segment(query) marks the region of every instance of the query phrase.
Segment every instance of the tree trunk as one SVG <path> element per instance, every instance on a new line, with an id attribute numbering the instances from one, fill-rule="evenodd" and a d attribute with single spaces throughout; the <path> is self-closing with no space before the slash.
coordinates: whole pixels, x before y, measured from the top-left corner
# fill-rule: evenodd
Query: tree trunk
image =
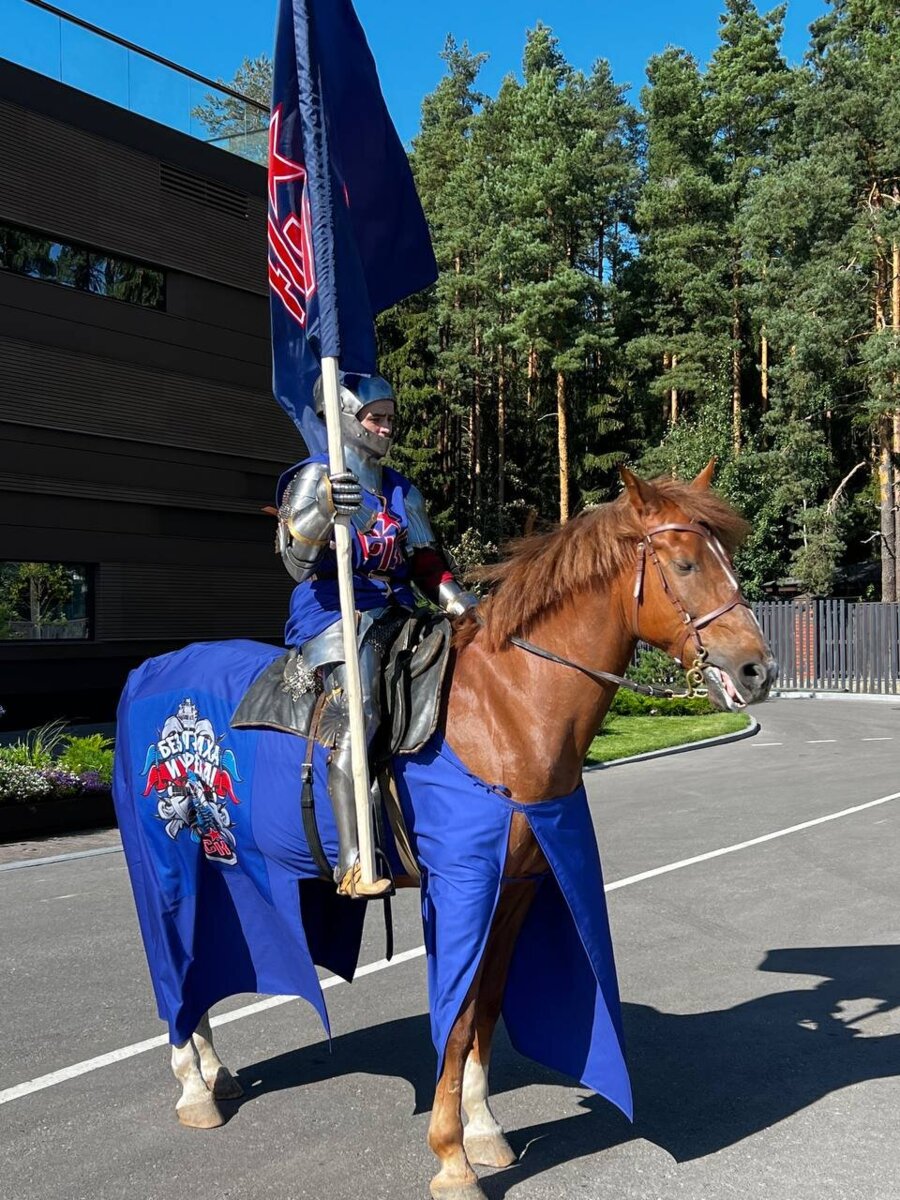
<path id="1" fill-rule="evenodd" d="M 498 440 L 498 501 L 500 530 L 503 534 L 503 510 L 505 502 L 505 449 L 506 405 L 506 382 L 503 345 L 499 345 L 498 350 L 497 406 Z"/>
<path id="2" fill-rule="evenodd" d="M 677 388 L 671 387 L 669 395 L 669 422 L 670 426 L 674 426 L 677 422 L 679 414 L 679 394 Z M 671 364 L 673 371 L 677 366 L 678 360 L 676 355 L 672 353 Z"/>
<path id="3" fill-rule="evenodd" d="M 736 265 L 733 270 L 732 285 L 732 327 L 731 332 L 733 344 L 732 351 L 732 427 L 733 447 L 735 458 L 740 455 L 742 443 L 742 400 L 741 379 L 742 361 L 741 338 L 741 315 L 739 293 L 741 278 L 740 267 Z"/>
<path id="4" fill-rule="evenodd" d="M 897 568 L 897 556 L 900 549 L 900 380 L 895 376 L 893 382 L 893 402 L 894 408 L 891 419 L 891 445 L 893 484 L 891 500 L 891 509 L 894 563 L 894 600 L 900 600 L 900 579 Z M 900 338 L 900 240 L 895 239 L 892 244 L 892 267 L 891 290 L 892 329 L 895 340 Z"/>
<path id="5" fill-rule="evenodd" d="M 38 581 L 33 576 L 29 581 L 29 612 L 30 622 L 39 637 L 42 622 L 41 599 L 39 585 Z"/>
<path id="6" fill-rule="evenodd" d="M 556 382 L 557 412 L 558 420 L 559 490 L 560 494 L 560 524 L 565 524 L 569 518 L 569 467 L 567 413 L 565 383 L 565 375 L 558 370 Z"/>
<path id="7" fill-rule="evenodd" d="M 769 408 L 769 343 L 764 329 L 761 338 L 761 344 L 760 348 L 761 356 L 761 410 L 764 414 Z"/>
<path id="8" fill-rule="evenodd" d="M 532 343 L 529 348 L 527 364 L 527 402 L 529 409 L 533 408 L 535 401 L 535 388 L 538 371 L 538 361 L 536 349 Z"/>
<path id="9" fill-rule="evenodd" d="M 662 412 L 664 424 L 668 425 L 670 421 L 670 397 L 666 396 L 663 401 Z M 671 368 L 671 356 L 669 351 L 664 351 L 663 356 L 663 372 L 664 376 L 668 374 Z"/>
<path id="10" fill-rule="evenodd" d="M 882 418 L 879 424 L 878 451 L 879 471 L 879 484 L 882 582 L 881 595 L 882 603 L 894 602 L 898 597 L 897 585 L 896 528 L 897 524 L 894 509 L 895 483 L 892 454 L 894 428 L 891 418 Z"/>
<path id="11" fill-rule="evenodd" d="M 481 410 L 481 344 L 480 335 L 477 330 L 474 337 L 475 365 L 475 373 L 472 403 L 472 426 L 473 430 L 472 453 L 472 467 L 474 483 L 474 512 L 476 524 L 481 528 L 482 502 L 482 445 Z"/>

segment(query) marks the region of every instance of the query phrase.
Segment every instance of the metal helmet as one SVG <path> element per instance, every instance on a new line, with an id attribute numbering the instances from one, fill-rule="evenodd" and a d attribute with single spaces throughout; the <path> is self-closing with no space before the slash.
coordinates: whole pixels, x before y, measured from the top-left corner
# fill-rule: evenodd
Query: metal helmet
<path id="1" fill-rule="evenodd" d="M 340 409 L 342 439 L 347 447 L 355 450 L 362 456 L 377 459 L 385 458 L 390 449 L 393 438 L 380 436 L 366 429 L 358 418 L 361 411 L 377 401 L 390 400 L 397 402 L 390 384 L 380 375 L 341 374 Z M 321 376 L 314 386 L 314 401 L 316 414 L 324 418 L 324 390 Z"/>

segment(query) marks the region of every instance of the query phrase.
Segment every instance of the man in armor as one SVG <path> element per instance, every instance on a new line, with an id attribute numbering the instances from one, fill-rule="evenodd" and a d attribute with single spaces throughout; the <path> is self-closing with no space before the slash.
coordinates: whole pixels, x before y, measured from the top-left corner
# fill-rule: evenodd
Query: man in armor
<path id="1" fill-rule="evenodd" d="M 340 384 L 340 415 L 346 467 L 343 474 L 329 475 L 327 454 L 318 454 L 294 466 L 280 478 L 278 488 L 278 548 L 289 574 L 296 580 L 286 630 L 286 644 L 299 648 L 305 669 L 319 672 L 327 698 L 320 729 L 333 748 L 328 761 L 328 785 L 339 837 L 339 860 L 334 875 L 340 894 L 369 897 L 387 894 L 391 885 L 386 877 L 366 886 L 361 884 L 348 711 L 344 697 L 346 682 L 333 528 L 336 514 L 349 515 L 363 707 L 368 745 L 379 725 L 380 673 L 383 653 L 408 612 L 416 606 L 411 584 L 450 615 L 460 615 L 478 599 L 459 585 L 438 546 L 418 487 L 382 462 L 392 443 L 396 399 L 388 382 L 379 376 L 345 375 Z M 315 388 L 316 412 L 324 420 L 324 396 L 321 378 Z"/>

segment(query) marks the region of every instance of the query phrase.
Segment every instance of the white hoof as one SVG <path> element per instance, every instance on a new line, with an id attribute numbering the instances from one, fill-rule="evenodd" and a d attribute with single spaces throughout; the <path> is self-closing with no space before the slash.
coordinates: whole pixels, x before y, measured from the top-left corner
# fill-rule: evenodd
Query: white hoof
<path id="1" fill-rule="evenodd" d="M 430 1193 L 433 1200 L 486 1200 L 485 1194 L 477 1182 L 464 1183 L 454 1182 L 441 1182 L 439 1175 L 430 1183 Z"/>
<path id="2" fill-rule="evenodd" d="M 213 1081 L 207 1084 L 215 1100 L 236 1100 L 244 1095 L 243 1089 L 239 1082 L 226 1067 L 220 1067 Z"/>
<path id="3" fill-rule="evenodd" d="M 467 1157 L 472 1164 L 498 1168 L 503 1168 L 513 1165 L 517 1160 L 517 1156 L 502 1133 L 492 1134 L 473 1135 L 464 1139 L 464 1148 Z"/>
<path id="4" fill-rule="evenodd" d="M 212 1129 L 224 1125 L 225 1119 L 211 1094 L 208 1100 L 195 1102 L 176 1108 L 177 1115 L 180 1122 L 187 1127 L 197 1129 Z"/>

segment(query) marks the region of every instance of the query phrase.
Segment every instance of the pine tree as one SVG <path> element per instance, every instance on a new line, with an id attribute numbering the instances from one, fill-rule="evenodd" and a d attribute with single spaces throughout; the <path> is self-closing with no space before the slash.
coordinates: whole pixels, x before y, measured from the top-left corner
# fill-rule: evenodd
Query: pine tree
<path id="1" fill-rule="evenodd" d="M 730 379 L 733 453 L 738 456 L 746 439 L 744 401 L 746 362 L 752 361 L 753 335 L 749 320 L 747 258 L 741 212 L 752 184 L 771 170 L 779 140 L 784 138 L 790 106 L 790 74 L 780 51 L 786 7 L 782 5 L 761 17 L 752 0 L 726 0 L 726 11 L 720 19 L 720 43 L 713 56 L 706 76 L 707 110 L 712 126 L 716 172 L 726 192 L 728 221 L 725 229 L 729 250 Z M 759 379 L 756 375 L 754 391 L 759 392 Z"/>
<path id="2" fill-rule="evenodd" d="M 727 281 L 727 237 L 723 234 L 728 200 L 715 175 L 711 132 L 700 72 L 694 59 L 682 50 L 670 48 L 647 64 L 648 85 L 641 94 L 646 140 L 646 177 L 637 203 L 636 216 L 641 263 L 631 282 L 645 320 L 629 346 L 629 357 L 645 373 L 650 396 L 657 400 L 659 417 L 648 422 L 651 435 L 675 424 L 687 405 L 695 414 L 714 402 L 729 344 Z"/>
<path id="3" fill-rule="evenodd" d="M 812 27 L 812 50 L 796 91 L 796 121 L 791 155 L 770 178 L 757 184 L 747 216 L 755 253 L 765 269 L 760 301 L 777 359 L 772 377 L 782 429 L 771 426 L 774 440 L 784 442 L 784 430 L 803 425 L 827 447 L 831 460 L 827 482 L 809 480 L 797 529 L 802 540 L 800 563 L 815 549 L 820 556 L 840 553 L 843 535 L 832 498 L 857 471 L 871 446 L 872 469 L 879 488 L 882 600 L 897 599 L 897 512 L 900 501 L 896 465 L 900 442 L 900 353 L 900 247 L 897 181 L 900 176 L 900 108 L 891 79 L 900 46 L 900 18 L 895 5 L 871 0 L 834 0 L 831 13 Z"/>

